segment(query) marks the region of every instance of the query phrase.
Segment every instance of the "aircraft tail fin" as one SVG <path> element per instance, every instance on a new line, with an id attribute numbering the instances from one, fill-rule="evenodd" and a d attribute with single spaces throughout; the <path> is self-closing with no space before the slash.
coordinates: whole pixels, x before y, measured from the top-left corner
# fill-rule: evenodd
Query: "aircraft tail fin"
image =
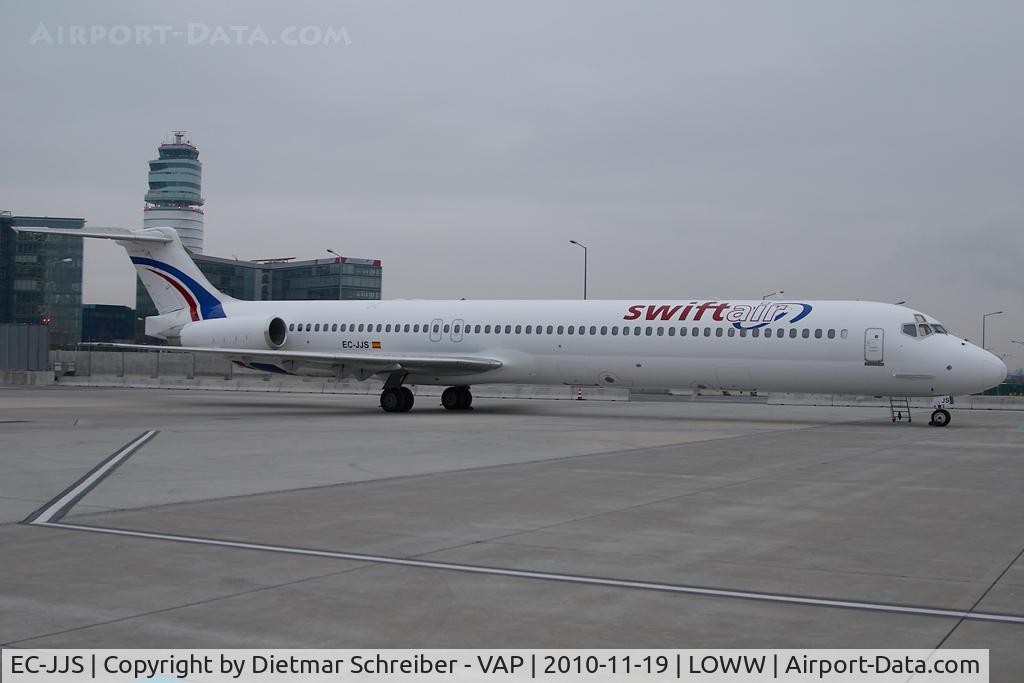
<path id="1" fill-rule="evenodd" d="M 66 235 L 113 240 L 126 249 L 137 272 L 162 318 L 181 318 L 183 323 L 207 319 L 226 317 L 222 305 L 233 298 L 220 292 L 206 279 L 183 246 L 176 231 L 169 227 L 159 227 L 139 229 L 113 228 L 91 228 L 83 230 L 13 226 L 16 231 Z"/>

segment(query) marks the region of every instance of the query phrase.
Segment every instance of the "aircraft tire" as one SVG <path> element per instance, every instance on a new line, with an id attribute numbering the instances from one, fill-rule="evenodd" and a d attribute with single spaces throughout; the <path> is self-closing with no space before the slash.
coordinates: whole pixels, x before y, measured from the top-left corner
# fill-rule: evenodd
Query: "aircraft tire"
<path id="1" fill-rule="evenodd" d="M 381 408 L 386 412 L 401 412 L 405 401 L 402 393 L 399 388 L 390 388 L 385 390 L 381 393 L 380 400 Z"/>
<path id="2" fill-rule="evenodd" d="M 399 412 L 409 412 L 413 407 L 415 399 L 414 395 L 411 390 L 407 387 L 402 386 L 397 389 L 402 398 L 402 403 Z"/>
<path id="3" fill-rule="evenodd" d="M 932 413 L 929 425 L 937 427 L 946 427 L 952 419 L 949 412 L 943 409 L 937 409 Z"/>
<path id="4" fill-rule="evenodd" d="M 461 410 L 462 400 L 461 392 L 458 387 L 448 387 L 442 392 L 441 401 L 443 407 L 448 410 Z"/>

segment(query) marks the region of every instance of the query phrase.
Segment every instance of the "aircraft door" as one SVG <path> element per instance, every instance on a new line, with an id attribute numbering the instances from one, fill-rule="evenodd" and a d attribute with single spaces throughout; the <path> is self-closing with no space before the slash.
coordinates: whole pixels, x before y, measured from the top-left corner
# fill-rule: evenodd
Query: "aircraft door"
<path id="1" fill-rule="evenodd" d="M 464 320 L 460 319 L 455 319 L 452 324 L 451 339 L 454 342 L 461 342 L 463 337 Z"/>
<path id="2" fill-rule="evenodd" d="M 884 330 L 880 328 L 868 328 L 865 332 L 864 353 L 865 365 L 869 365 L 880 366 L 884 365 Z"/>
<path id="3" fill-rule="evenodd" d="M 431 342 L 438 342 L 441 340 L 443 323 L 442 319 L 435 319 L 431 322 L 429 338 Z"/>

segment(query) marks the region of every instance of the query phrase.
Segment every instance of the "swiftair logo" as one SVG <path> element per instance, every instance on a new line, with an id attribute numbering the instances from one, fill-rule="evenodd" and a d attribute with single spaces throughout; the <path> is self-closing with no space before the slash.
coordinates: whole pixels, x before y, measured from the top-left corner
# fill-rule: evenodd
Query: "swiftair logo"
<path id="1" fill-rule="evenodd" d="M 812 308 L 811 304 L 790 302 L 762 302 L 750 304 L 709 301 L 701 302 L 691 301 L 687 304 L 635 305 L 629 307 L 622 320 L 633 321 L 643 319 L 649 321 L 699 321 L 708 319 L 718 322 L 728 322 L 738 329 L 756 329 L 772 323 L 796 323 L 811 313 Z"/>

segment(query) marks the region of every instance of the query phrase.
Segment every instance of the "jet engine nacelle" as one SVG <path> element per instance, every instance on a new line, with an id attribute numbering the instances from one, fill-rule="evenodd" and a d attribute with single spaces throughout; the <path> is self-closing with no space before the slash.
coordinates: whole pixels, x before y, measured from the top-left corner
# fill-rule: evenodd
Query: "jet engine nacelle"
<path id="1" fill-rule="evenodd" d="M 181 329 L 180 338 L 182 346 L 231 348 L 257 350 L 274 350 L 284 345 L 287 337 L 287 325 L 281 318 L 274 316 L 250 316 L 212 319 L 193 322 L 186 325 Z"/>

